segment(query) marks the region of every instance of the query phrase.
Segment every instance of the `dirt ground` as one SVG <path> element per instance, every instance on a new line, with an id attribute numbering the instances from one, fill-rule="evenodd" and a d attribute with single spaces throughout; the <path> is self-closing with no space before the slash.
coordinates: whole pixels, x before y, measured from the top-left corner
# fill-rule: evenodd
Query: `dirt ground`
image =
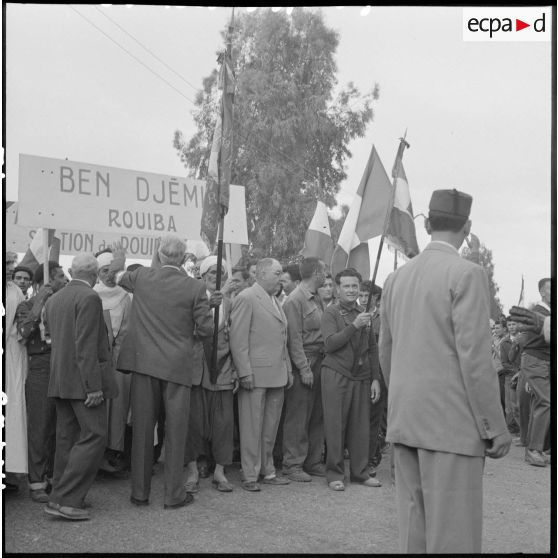
<path id="1" fill-rule="evenodd" d="M 87 497 L 91 505 L 91 521 L 70 522 L 44 515 L 42 505 L 31 501 L 24 486 L 19 494 L 3 496 L 3 548 L 6 553 L 78 553 L 91 552 L 170 553 L 364 553 L 385 554 L 398 552 L 395 489 L 389 479 L 389 459 L 384 458 L 377 476 L 383 483 L 382 488 L 368 488 L 349 483 L 345 492 L 334 492 L 328 489 L 324 479 L 315 479 L 310 483 L 292 483 L 287 486 L 262 486 L 261 493 L 248 493 L 240 488 L 238 467 L 231 468 L 229 476 L 235 487 L 233 494 L 219 493 L 211 487 L 210 479 L 201 479 L 201 488 L 193 505 L 175 510 L 164 510 L 162 498 L 163 483 L 162 464 L 157 464 L 149 507 L 135 508 L 129 501 L 130 481 L 98 478 Z M 523 459 L 523 448 L 513 447 L 503 460 L 486 460 L 484 483 L 484 510 L 483 553 L 549 553 L 551 549 L 551 477 L 554 467 L 539 468 L 527 465 Z"/>

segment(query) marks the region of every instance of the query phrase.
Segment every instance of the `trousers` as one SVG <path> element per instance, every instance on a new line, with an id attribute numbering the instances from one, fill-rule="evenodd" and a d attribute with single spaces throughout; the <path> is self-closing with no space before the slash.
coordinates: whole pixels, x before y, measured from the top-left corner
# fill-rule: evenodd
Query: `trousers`
<path id="1" fill-rule="evenodd" d="M 511 388 L 511 381 L 512 375 L 508 374 L 505 377 L 505 406 L 506 404 L 505 413 L 506 423 L 510 432 L 515 433 L 519 432 L 519 426 L 515 418 L 514 410 L 517 405 L 516 399 L 517 397 L 515 389 Z"/>
<path id="2" fill-rule="evenodd" d="M 131 471 L 132 497 L 139 500 L 148 500 L 151 486 L 154 445 L 154 430 L 162 400 L 165 410 L 164 504 L 169 505 L 179 504 L 186 496 L 183 479 L 183 470 L 189 414 L 190 387 L 134 372 L 131 383 L 132 429 Z"/>
<path id="3" fill-rule="evenodd" d="M 234 427 L 233 404 L 233 394 L 231 390 L 210 391 L 196 385 L 196 390 L 192 390 L 192 397 L 198 389 L 203 391 L 197 395 L 203 397 L 201 406 L 197 401 L 196 411 L 204 414 L 205 416 L 194 417 L 194 398 L 192 402 L 186 447 L 185 464 L 197 460 L 200 456 L 205 455 L 212 457 L 216 464 L 223 465 L 228 465 L 232 463 Z"/>
<path id="4" fill-rule="evenodd" d="M 65 506 L 82 507 L 86 495 L 94 481 L 105 450 L 107 437 L 107 414 L 105 401 L 96 407 L 85 407 L 83 400 L 76 400 L 55 398 L 57 419 L 56 436 L 56 448 L 54 461 L 53 484 L 50 501 Z"/>
<path id="5" fill-rule="evenodd" d="M 321 378 L 322 382 L 322 395 L 324 418 L 324 429 L 327 448 L 326 467 L 326 478 L 328 483 L 344 479 L 344 448 L 348 448 L 350 459 L 350 471 L 352 480 L 363 482 L 369 478 L 368 467 L 369 417 L 370 380 L 353 380 L 323 365 Z"/>
<path id="6" fill-rule="evenodd" d="M 260 473 L 265 476 L 275 474 L 275 469 L 273 461 L 273 449 L 283 405 L 285 388 L 254 388 L 250 390 L 240 389 L 238 393 L 239 423 L 241 459 L 242 470 L 245 481 L 257 481 Z"/>
<path id="7" fill-rule="evenodd" d="M 46 478 L 52 478 L 56 443 L 56 407 L 54 399 L 47 396 L 50 373 L 50 353 L 30 355 L 28 373 L 25 385 L 25 393 L 27 416 L 28 464 L 28 481 L 32 490 L 46 488 L 47 484 Z"/>
<path id="8" fill-rule="evenodd" d="M 302 384 L 299 373 L 295 370 L 293 374 L 293 385 L 285 394 L 285 416 L 283 428 L 283 471 L 287 474 L 296 469 L 304 468 L 310 470 L 315 468 L 320 464 L 324 441 L 321 384 L 321 365 L 323 358 L 318 355 L 308 358 L 313 375 L 313 384 L 311 388 Z"/>
<path id="9" fill-rule="evenodd" d="M 525 390 L 526 378 L 524 371 L 520 371 L 518 378 L 518 382 L 516 390 L 518 413 L 518 420 L 520 432 L 520 440 L 523 445 L 527 445 L 527 438 L 529 423 L 532 395 Z"/>
<path id="10" fill-rule="evenodd" d="M 526 443 L 527 449 L 543 451 L 547 434 L 550 427 L 550 362 L 543 360 L 531 355 L 523 353 L 521 363 L 521 370 L 525 373 L 525 378 L 531 388 L 532 399 L 531 402 L 531 410 Z"/>
<path id="11" fill-rule="evenodd" d="M 381 454 L 378 450 L 380 432 L 384 415 L 387 408 L 387 387 L 381 373 L 380 376 L 380 398 L 376 403 L 372 403 L 370 398 L 370 430 L 369 453 L 368 460 L 369 464 L 379 465 L 379 461 L 375 463 L 378 454 L 381 461 Z"/>
<path id="12" fill-rule="evenodd" d="M 484 463 L 484 457 L 467 456 L 410 447 L 400 444 L 394 444 L 394 455 L 396 496 L 399 527 L 399 544 L 401 553 L 462 553 L 477 554 L 481 552 L 482 532 L 482 483 Z"/>

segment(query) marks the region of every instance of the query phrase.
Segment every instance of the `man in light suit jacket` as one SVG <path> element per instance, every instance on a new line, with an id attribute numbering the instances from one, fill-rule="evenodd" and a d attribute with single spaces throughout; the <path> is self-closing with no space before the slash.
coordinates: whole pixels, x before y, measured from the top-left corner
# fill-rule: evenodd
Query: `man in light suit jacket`
<path id="1" fill-rule="evenodd" d="M 258 476 L 262 474 L 264 484 L 280 485 L 290 483 L 287 479 L 276 475 L 272 454 L 284 399 L 284 387 L 292 386 L 292 370 L 287 348 L 287 319 L 274 294 L 277 290 L 282 272 L 282 265 L 274 259 L 264 258 L 256 264 L 256 282 L 249 288 L 242 291 L 234 300 L 231 317 L 230 347 L 240 382 L 240 388 L 238 396 L 241 462 L 244 479 L 241 487 L 249 491 L 259 491 Z"/>
<path id="2" fill-rule="evenodd" d="M 164 509 L 180 508 L 193 502 L 193 495 L 186 492 L 183 480 L 183 470 L 189 413 L 190 395 L 193 374 L 201 365 L 201 353 L 197 349 L 195 337 L 201 338 L 213 335 L 213 320 L 203 283 L 188 276 L 182 267 L 186 258 L 186 244 L 174 234 L 162 238 L 158 250 L 161 267 L 141 267 L 131 272 L 121 272 L 116 275 L 116 282 L 126 290 L 133 293 L 129 329 L 123 342 L 116 368 L 123 372 L 132 372 L 131 393 L 132 423 L 131 478 L 132 484 L 131 502 L 138 506 L 147 505 L 150 493 L 153 459 L 153 439 L 161 398 L 165 409 L 165 457 L 164 466 L 165 484 Z M 125 252 L 117 246 L 110 267 L 112 274 L 124 268 Z"/>
<path id="3" fill-rule="evenodd" d="M 44 510 L 48 514 L 72 520 L 89 520 L 89 513 L 84 507 L 84 499 L 94 480 L 103 456 L 107 438 L 107 415 L 106 400 L 117 395 L 117 388 L 111 369 L 108 337 L 104 320 L 101 300 L 92 288 L 97 279 L 98 263 L 92 254 L 81 254 L 73 259 L 70 271 L 73 280 L 64 288 L 58 291 L 46 302 L 46 328 L 49 332 L 52 342 L 50 375 L 48 397 L 55 398 L 57 419 L 53 482 L 50 500 Z"/>
<path id="4" fill-rule="evenodd" d="M 387 440 L 394 444 L 394 452 L 400 551 L 412 553 L 480 553 L 482 533 L 482 479 L 485 455 L 497 459 L 508 452 L 511 441 L 499 399 L 498 379 L 492 365 L 489 325 L 489 294 L 487 277 L 482 267 L 459 257 L 458 249 L 470 232 L 471 196 L 454 190 L 433 191 L 426 228 L 433 238 L 424 251 L 389 276 L 385 283 L 381 308 L 381 325 L 379 345 L 380 362 L 388 387 L 388 417 Z"/>

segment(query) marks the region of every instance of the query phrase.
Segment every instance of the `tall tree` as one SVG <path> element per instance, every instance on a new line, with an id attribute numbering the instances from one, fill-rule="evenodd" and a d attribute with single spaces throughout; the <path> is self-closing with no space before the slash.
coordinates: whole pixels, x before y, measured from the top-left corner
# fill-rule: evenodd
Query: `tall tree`
<path id="1" fill-rule="evenodd" d="M 462 257 L 480 265 L 486 270 L 488 277 L 490 297 L 490 317 L 496 321 L 503 313 L 503 308 L 498 296 L 499 288 L 494 279 L 494 265 L 492 257 L 492 251 L 483 244 L 480 244 L 477 249 L 472 249 L 466 245 L 461 252 Z"/>
<path id="2" fill-rule="evenodd" d="M 325 25 L 320 10 L 295 8 L 291 15 L 264 9 L 250 14 L 244 12 L 236 19 L 233 41 L 233 57 L 237 82 L 235 98 L 232 183 L 245 186 L 247 190 L 248 231 L 251 249 L 282 259 L 287 259 L 299 251 L 318 198 L 332 208 L 341 182 L 346 178 L 345 163 L 351 154 L 347 146 L 351 139 L 363 136 L 373 116 L 372 103 L 379 95 L 378 85 L 364 95 L 351 83 L 337 92 L 336 65 L 334 57 L 339 39 L 337 33 Z M 196 108 L 193 113 L 197 131 L 188 141 L 178 129 L 174 138 L 174 145 L 190 174 L 199 178 L 205 178 L 218 99 L 215 71 L 203 81 L 203 89 L 196 98 Z"/>

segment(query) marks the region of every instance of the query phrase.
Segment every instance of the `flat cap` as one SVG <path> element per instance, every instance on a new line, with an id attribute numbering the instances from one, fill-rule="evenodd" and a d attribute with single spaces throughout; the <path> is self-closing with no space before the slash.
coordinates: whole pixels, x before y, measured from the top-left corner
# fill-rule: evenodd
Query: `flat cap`
<path id="1" fill-rule="evenodd" d="M 453 189 L 435 190 L 432 194 L 429 206 L 429 216 L 445 216 L 463 218 L 467 219 L 469 217 L 472 203 L 472 196 L 463 192 Z"/>

